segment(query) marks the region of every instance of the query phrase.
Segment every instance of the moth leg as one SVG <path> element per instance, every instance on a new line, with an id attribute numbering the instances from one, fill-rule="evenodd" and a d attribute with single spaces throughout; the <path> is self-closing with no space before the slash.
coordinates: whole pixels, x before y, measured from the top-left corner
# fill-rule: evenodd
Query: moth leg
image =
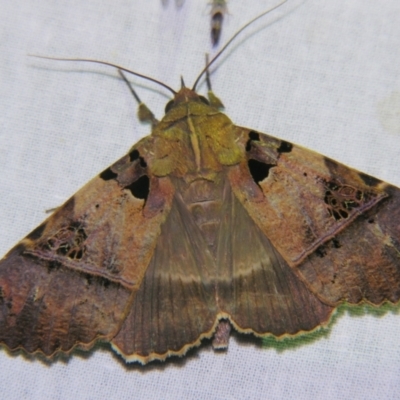
<path id="1" fill-rule="evenodd" d="M 207 53 L 206 55 L 206 68 L 207 66 L 206 73 L 206 82 L 208 91 L 207 96 L 209 100 L 211 106 L 216 108 L 218 109 L 222 109 L 225 107 L 224 106 L 221 100 L 214 94 L 212 90 L 210 76 L 208 67 L 209 63 L 209 57 Z"/>
<path id="2" fill-rule="evenodd" d="M 212 346 L 214 350 L 224 350 L 228 348 L 230 333 L 232 328 L 231 324 L 228 320 L 224 320 L 224 319 L 219 321 L 212 339 Z"/>
<path id="3" fill-rule="evenodd" d="M 139 105 L 138 110 L 138 117 L 141 122 L 144 122 L 151 123 L 152 127 L 154 128 L 158 123 L 159 122 L 149 108 L 142 102 L 130 83 L 123 73 L 119 68 L 118 72 L 122 78 L 128 86 L 131 92 L 138 104 Z"/>
<path id="4" fill-rule="evenodd" d="M 51 214 L 55 212 L 61 208 L 61 206 L 56 206 L 58 207 L 52 207 L 54 208 L 47 209 L 44 211 L 46 215 L 47 214 Z"/>

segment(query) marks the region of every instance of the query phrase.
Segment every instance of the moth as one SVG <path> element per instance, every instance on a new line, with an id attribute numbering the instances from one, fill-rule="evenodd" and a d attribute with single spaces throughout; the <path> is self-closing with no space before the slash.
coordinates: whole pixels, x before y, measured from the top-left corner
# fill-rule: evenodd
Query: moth
<path id="1" fill-rule="evenodd" d="M 217 46 L 219 42 L 222 30 L 222 25 L 224 16 L 227 12 L 227 7 L 226 0 L 213 0 L 210 4 L 211 8 L 210 12 L 211 18 L 211 40 L 213 47 Z M 180 8 L 183 4 L 184 0 L 176 0 L 176 7 Z M 168 0 L 161 0 L 164 7 L 168 5 Z"/>
<path id="2" fill-rule="evenodd" d="M 165 115 L 160 122 L 146 115 L 153 123 L 152 133 L 134 145 L 125 156 L 99 174 L 7 253 L 0 263 L 0 342 L 11 350 L 22 349 L 30 353 L 39 352 L 49 357 L 59 352 L 69 353 L 76 347 L 88 349 L 98 340 L 107 341 L 125 360 L 145 363 L 174 355 L 181 356 L 205 338 L 213 338 L 214 348 L 226 348 L 231 326 L 239 332 L 259 336 L 292 336 L 311 331 L 327 323 L 336 307 L 343 302 L 351 304 L 369 303 L 378 306 L 385 302 L 398 303 L 400 294 L 400 189 L 316 153 L 266 134 L 237 126 L 220 110 L 220 105 L 211 92 L 208 100 L 196 93 L 197 80 L 192 89 L 182 87 L 167 105 Z"/>
<path id="3" fill-rule="evenodd" d="M 214 47 L 218 45 L 220 38 L 222 30 L 222 25 L 224 16 L 227 12 L 227 5 L 225 0 L 213 0 L 211 4 L 211 40 Z"/>

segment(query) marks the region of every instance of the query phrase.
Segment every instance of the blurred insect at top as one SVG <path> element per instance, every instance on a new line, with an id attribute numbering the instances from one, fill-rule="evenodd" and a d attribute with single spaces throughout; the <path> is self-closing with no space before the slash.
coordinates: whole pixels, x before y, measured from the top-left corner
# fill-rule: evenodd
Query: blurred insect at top
<path id="1" fill-rule="evenodd" d="M 212 44 L 215 48 L 218 44 L 220 39 L 224 14 L 228 13 L 227 12 L 227 6 L 225 0 L 213 0 L 211 6 L 211 38 Z"/>
<path id="2" fill-rule="evenodd" d="M 175 3 L 177 7 L 181 7 L 183 5 L 184 1 L 185 0 L 175 0 Z M 161 0 L 163 5 L 163 6 L 167 6 L 169 2 L 169 0 Z"/>

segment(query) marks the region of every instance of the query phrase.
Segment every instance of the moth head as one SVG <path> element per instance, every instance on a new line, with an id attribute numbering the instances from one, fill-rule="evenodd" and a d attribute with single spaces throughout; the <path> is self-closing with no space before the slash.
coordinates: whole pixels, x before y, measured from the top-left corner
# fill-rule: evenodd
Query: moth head
<path id="1" fill-rule="evenodd" d="M 184 86 L 175 94 L 174 98 L 167 103 L 165 109 L 165 113 L 167 113 L 173 109 L 175 107 L 183 103 L 191 102 L 196 101 L 209 105 L 209 101 L 203 96 L 198 95 L 196 92 Z"/>

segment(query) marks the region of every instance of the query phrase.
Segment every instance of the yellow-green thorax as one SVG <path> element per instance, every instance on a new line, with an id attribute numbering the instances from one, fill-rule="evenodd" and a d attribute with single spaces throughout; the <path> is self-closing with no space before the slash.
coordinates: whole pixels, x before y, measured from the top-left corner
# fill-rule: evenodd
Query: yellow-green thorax
<path id="1" fill-rule="evenodd" d="M 179 177 L 189 174 L 202 175 L 220 171 L 224 166 L 238 164 L 242 156 L 236 141 L 235 127 L 227 116 L 214 107 L 206 104 L 206 100 L 188 88 L 182 88 L 176 95 L 164 117 L 152 132 L 154 159 L 150 166 L 152 173 L 158 176 L 173 174 Z"/>

